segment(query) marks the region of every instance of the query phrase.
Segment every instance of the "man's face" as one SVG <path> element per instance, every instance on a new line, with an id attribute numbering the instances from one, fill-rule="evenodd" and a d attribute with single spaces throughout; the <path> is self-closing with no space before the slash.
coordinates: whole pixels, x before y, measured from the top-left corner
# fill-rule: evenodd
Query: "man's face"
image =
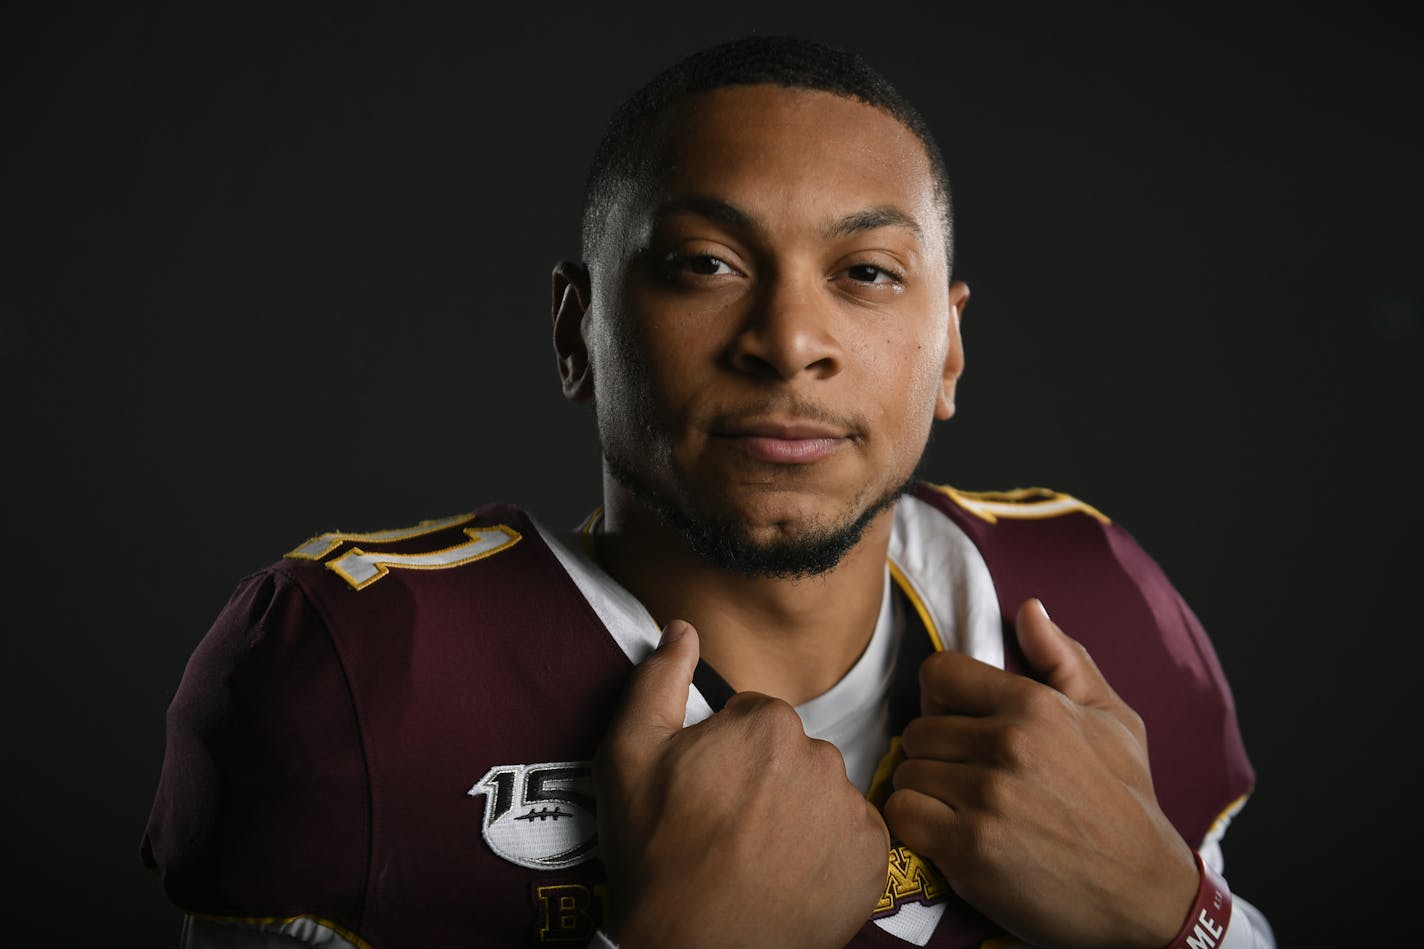
<path id="1" fill-rule="evenodd" d="M 677 527 L 702 554 L 754 573 L 797 575 L 827 569 L 912 478 L 934 418 L 952 415 L 954 385 L 962 365 L 957 317 L 968 290 L 948 285 L 943 221 L 928 158 L 919 139 L 886 112 L 830 93 L 750 85 L 693 96 L 680 105 L 670 119 L 660 174 L 617 208 L 592 267 L 591 298 L 581 329 L 606 464 L 619 487 Z"/>

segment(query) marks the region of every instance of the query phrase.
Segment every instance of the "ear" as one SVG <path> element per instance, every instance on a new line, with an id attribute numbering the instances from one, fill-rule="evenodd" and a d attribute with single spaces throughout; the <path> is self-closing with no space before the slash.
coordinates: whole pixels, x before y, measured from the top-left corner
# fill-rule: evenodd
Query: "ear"
<path id="1" fill-rule="evenodd" d="M 964 369 L 964 356 L 960 323 L 970 295 L 968 285 L 961 281 L 955 281 L 949 287 L 948 346 L 942 374 L 942 380 L 935 406 L 935 417 L 940 420 L 948 420 L 955 414 L 955 395 L 957 382 Z"/>
<path id="2" fill-rule="evenodd" d="M 590 301 L 590 280 L 588 270 L 584 265 L 570 261 L 562 261 L 554 269 L 552 276 L 552 303 L 553 339 L 564 396 L 571 401 L 578 402 L 588 401 L 593 396 L 593 381 L 587 345 L 583 332 L 583 323 Z"/>

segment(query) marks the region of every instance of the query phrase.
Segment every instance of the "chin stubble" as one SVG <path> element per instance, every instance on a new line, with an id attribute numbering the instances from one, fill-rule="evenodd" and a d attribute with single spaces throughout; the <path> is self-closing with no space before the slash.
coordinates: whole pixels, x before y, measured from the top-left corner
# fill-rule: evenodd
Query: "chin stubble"
<path id="1" fill-rule="evenodd" d="M 686 511 L 645 481 L 634 464 L 605 445 L 603 452 L 608 471 L 665 525 L 677 532 L 694 553 L 713 566 L 752 577 L 783 579 L 803 579 L 829 572 L 858 543 L 869 524 L 880 514 L 893 506 L 915 481 L 915 474 L 878 498 L 857 516 L 842 524 L 813 528 L 796 537 L 780 539 L 766 543 L 752 540 L 741 521 L 715 514 Z"/>

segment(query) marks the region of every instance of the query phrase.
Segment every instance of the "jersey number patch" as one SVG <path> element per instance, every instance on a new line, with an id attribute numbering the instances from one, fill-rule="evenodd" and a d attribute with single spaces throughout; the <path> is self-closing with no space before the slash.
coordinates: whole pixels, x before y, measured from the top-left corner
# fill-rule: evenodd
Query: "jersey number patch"
<path id="1" fill-rule="evenodd" d="M 360 590 L 386 576 L 391 568 L 434 570 L 457 567 L 506 550 L 523 539 L 519 533 L 505 524 L 486 527 L 465 527 L 463 532 L 469 540 L 436 550 L 412 553 L 371 550 L 357 545 L 325 564 L 326 568 L 340 576 L 354 589 Z M 285 555 L 290 558 L 320 560 L 345 544 L 380 545 L 406 541 L 460 526 L 476 519 L 474 513 L 424 521 L 412 527 L 360 534 L 331 531 L 312 538 Z"/>

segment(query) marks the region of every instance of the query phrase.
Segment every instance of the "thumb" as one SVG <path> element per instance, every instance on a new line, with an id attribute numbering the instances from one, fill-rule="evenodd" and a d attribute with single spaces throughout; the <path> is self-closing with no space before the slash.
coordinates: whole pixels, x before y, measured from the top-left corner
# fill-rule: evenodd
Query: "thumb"
<path id="1" fill-rule="evenodd" d="M 1015 626 L 1018 642 L 1026 658 L 1045 683 L 1081 705 L 1106 706 L 1113 704 L 1118 700 L 1085 647 L 1067 635 L 1050 617 L 1040 600 L 1032 598 L 1021 603 L 1016 617 Z"/>
<path id="2" fill-rule="evenodd" d="M 690 624 L 682 620 L 674 620 L 665 625 L 659 646 L 635 668 L 627 686 L 615 730 L 639 743 L 657 739 L 664 739 L 682 729 L 689 691 L 700 652 L 698 634 Z"/>

